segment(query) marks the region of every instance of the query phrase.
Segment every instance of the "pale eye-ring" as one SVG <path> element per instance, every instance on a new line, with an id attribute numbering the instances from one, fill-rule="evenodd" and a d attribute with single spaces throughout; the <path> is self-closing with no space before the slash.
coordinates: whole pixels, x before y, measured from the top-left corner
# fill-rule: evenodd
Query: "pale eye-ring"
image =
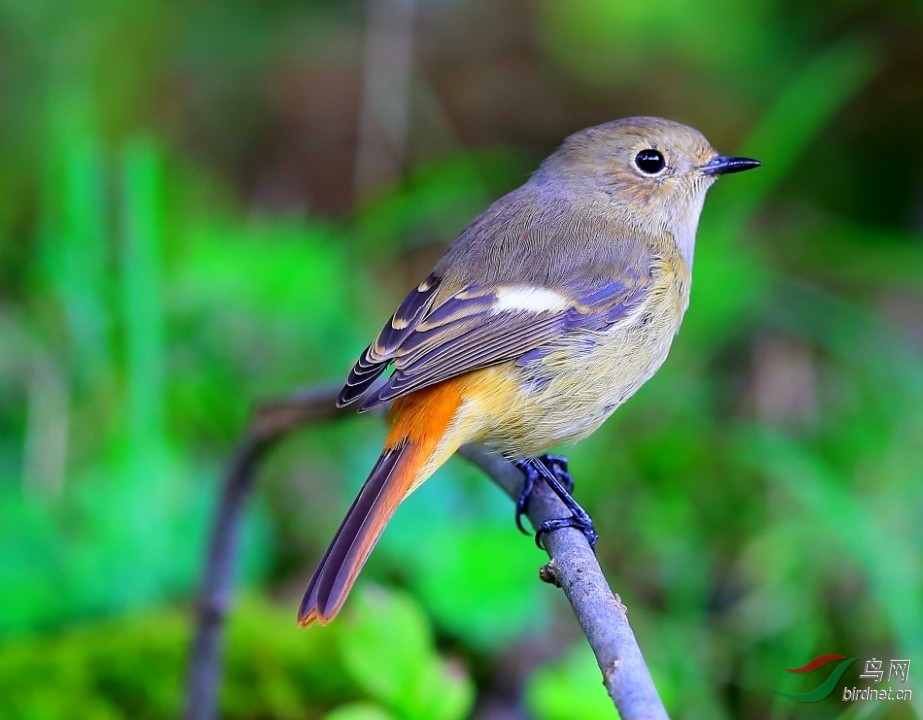
<path id="1" fill-rule="evenodd" d="M 638 152 L 635 158 L 635 163 L 639 170 L 645 174 L 650 175 L 655 175 L 664 169 L 666 163 L 663 154 L 657 150 L 653 149 L 645 149 Z"/>

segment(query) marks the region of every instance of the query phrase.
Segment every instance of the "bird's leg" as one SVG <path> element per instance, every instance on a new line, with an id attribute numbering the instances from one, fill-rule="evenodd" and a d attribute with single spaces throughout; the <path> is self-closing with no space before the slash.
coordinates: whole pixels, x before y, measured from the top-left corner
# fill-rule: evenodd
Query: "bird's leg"
<path id="1" fill-rule="evenodd" d="M 521 459 L 514 462 L 516 467 L 523 475 L 524 480 L 522 489 L 516 502 L 515 511 L 515 521 L 518 528 L 523 534 L 530 534 L 523 526 L 521 518 L 526 512 L 529 499 L 535 487 L 535 484 L 539 477 L 538 471 L 534 467 L 532 459 Z"/>
<path id="2" fill-rule="evenodd" d="M 517 526 L 525 535 L 529 532 L 523 527 L 521 518 L 526 512 L 529 498 L 534 490 L 535 484 L 539 477 L 539 472 L 533 464 L 538 461 L 551 471 L 565 488 L 568 493 L 573 492 L 574 482 L 567 468 L 568 462 L 565 456 L 545 454 L 537 459 L 527 458 L 516 461 L 515 466 L 523 473 L 524 479 L 523 487 L 516 503 L 515 519 Z"/>
<path id="3" fill-rule="evenodd" d="M 568 470 L 568 460 L 565 456 L 545 454 L 537 459 L 556 476 L 568 493 L 572 493 L 574 488 L 574 480 Z"/>
<path id="4" fill-rule="evenodd" d="M 543 549 L 542 538 L 547 533 L 566 527 L 573 527 L 581 530 L 594 550 L 598 537 L 589 514 L 572 498 L 573 480 L 567 469 L 567 459 L 561 456 L 544 455 L 538 458 L 528 458 L 517 461 L 516 466 L 524 475 L 523 489 L 516 504 L 516 524 L 525 533 L 520 517 L 525 513 L 529 498 L 534 490 L 536 482 L 539 478 L 543 479 L 571 512 L 571 517 L 552 519 L 542 523 L 535 534 L 536 544 Z"/>

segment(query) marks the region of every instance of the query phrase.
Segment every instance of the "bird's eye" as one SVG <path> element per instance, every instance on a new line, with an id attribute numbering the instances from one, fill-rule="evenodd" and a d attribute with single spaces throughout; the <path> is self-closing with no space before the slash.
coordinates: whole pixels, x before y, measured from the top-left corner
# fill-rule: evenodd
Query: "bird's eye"
<path id="1" fill-rule="evenodd" d="M 665 160 L 662 153 L 653 149 L 645 149 L 638 152 L 635 158 L 635 163 L 639 170 L 648 175 L 654 175 L 660 172 L 665 166 Z"/>

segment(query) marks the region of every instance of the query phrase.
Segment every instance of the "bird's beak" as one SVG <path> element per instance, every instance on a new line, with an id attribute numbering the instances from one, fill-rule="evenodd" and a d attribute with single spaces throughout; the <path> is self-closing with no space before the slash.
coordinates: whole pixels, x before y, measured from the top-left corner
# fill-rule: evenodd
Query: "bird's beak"
<path id="1" fill-rule="evenodd" d="M 739 172 L 758 167 L 762 164 L 757 160 L 739 157 L 733 157 L 718 155 L 699 169 L 706 175 L 719 175 Z"/>

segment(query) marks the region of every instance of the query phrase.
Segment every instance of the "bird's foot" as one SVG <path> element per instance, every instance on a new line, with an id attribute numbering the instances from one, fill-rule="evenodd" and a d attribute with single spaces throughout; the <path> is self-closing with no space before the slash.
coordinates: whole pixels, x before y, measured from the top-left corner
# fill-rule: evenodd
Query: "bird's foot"
<path id="1" fill-rule="evenodd" d="M 598 538 L 592 520 L 588 514 L 572 497 L 574 482 L 567 468 L 567 460 L 564 456 L 544 455 L 538 458 L 528 458 L 517 461 L 515 466 L 523 473 L 524 479 L 523 488 L 517 501 L 515 518 L 517 526 L 523 533 L 527 533 L 520 520 L 526 512 L 529 500 L 539 479 L 543 479 L 572 513 L 570 517 L 547 520 L 541 524 L 535 535 L 536 544 L 544 550 L 542 539 L 546 534 L 565 527 L 573 527 L 581 530 L 594 550 Z"/>

